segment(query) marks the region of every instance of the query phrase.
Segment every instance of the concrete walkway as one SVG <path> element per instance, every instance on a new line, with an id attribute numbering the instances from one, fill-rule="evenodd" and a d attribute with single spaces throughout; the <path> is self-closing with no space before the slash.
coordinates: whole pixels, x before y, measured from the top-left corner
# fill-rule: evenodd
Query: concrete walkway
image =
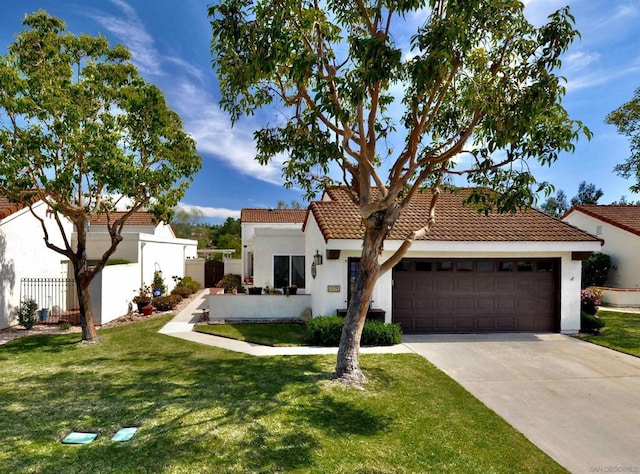
<path id="1" fill-rule="evenodd" d="M 558 334 L 489 334 L 485 335 L 405 335 L 401 345 L 389 347 L 362 348 L 360 353 L 415 353 L 425 357 L 523 434 L 541 449 L 571 472 L 640 472 L 640 359 Z M 313 347 L 269 347 L 193 332 L 193 326 L 202 318 L 202 309 L 207 307 L 208 290 L 201 293 L 170 322 L 161 329 L 160 333 L 191 341 L 257 356 L 321 354 L 337 354 L 337 348 Z"/>
<path id="2" fill-rule="evenodd" d="M 160 333 L 190 341 L 256 356 L 297 355 L 310 355 L 337 354 L 337 347 L 312 347 L 308 346 L 298 347 L 275 347 L 259 345 L 237 340 L 200 333 L 193 331 L 194 325 L 202 319 L 203 309 L 208 308 L 207 296 L 210 290 L 206 289 L 201 292 L 177 315 L 158 332 Z M 410 353 L 414 351 L 402 344 L 393 346 L 381 347 L 362 347 L 360 352 L 364 354 L 377 353 Z"/>

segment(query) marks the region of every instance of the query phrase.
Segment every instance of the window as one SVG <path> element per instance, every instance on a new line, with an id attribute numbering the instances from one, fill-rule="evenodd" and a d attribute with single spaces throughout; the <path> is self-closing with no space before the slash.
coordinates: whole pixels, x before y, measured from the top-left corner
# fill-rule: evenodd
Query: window
<path id="1" fill-rule="evenodd" d="M 451 261 L 440 261 L 436 262 L 436 271 L 441 272 L 449 272 L 453 271 L 453 262 Z"/>
<path id="2" fill-rule="evenodd" d="M 411 262 L 405 260 L 401 260 L 399 263 L 394 266 L 394 271 L 399 272 L 406 272 L 411 271 Z M 355 280 L 355 276 L 354 274 L 354 278 Z"/>
<path id="3" fill-rule="evenodd" d="M 415 270 L 418 272 L 428 272 L 432 271 L 432 262 L 417 261 L 415 264 Z"/>
<path id="4" fill-rule="evenodd" d="M 517 268 L 518 272 L 533 272 L 534 270 L 534 263 L 530 261 L 518 261 L 517 264 Z"/>
<path id="5" fill-rule="evenodd" d="M 514 267 L 512 261 L 500 261 L 498 264 L 498 271 L 501 272 L 509 272 L 513 271 Z"/>
<path id="6" fill-rule="evenodd" d="M 456 271 L 459 272 L 472 272 L 473 270 L 473 262 L 471 261 L 457 261 L 456 264 Z"/>
<path id="7" fill-rule="evenodd" d="M 288 286 L 296 286 L 299 288 L 305 288 L 305 256 L 274 256 L 273 273 L 274 288 L 282 288 Z"/>
<path id="8" fill-rule="evenodd" d="M 478 261 L 477 264 L 477 272 L 486 273 L 493 272 L 494 270 L 494 262 L 492 261 L 486 261 L 482 260 L 484 261 Z"/>

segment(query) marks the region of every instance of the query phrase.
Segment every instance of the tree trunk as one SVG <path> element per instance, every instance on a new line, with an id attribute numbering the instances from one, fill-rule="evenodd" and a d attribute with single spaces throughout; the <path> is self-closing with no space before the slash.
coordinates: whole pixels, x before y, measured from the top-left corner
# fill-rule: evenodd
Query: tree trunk
<path id="1" fill-rule="evenodd" d="M 377 259 L 381 254 L 389 223 L 384 217 L 384 210 L 373 216 L 366 224 L 359 270 L 351 295 L 346 316 L 337 357 L 336 372 L 336 378 L 346 384 L 360 386 L 366 382 L 366 378 L 360 368 L 359 361 L 359 350 L 361 336 L 374 286 L 380 275 L 380 265 Z"/>
<path id="2" fill-rule="evenodd" d="M 98 337 L 91 308 L 90 295 L 90 284 L 94 274 L 87 269 L 86 240 L 86 228 L 84 220 L 80 220 L 79 222 L 75 222 L 77 237 L 77 248 L 72 262 L 74 270 L 74 276 L 79 305 L 82 333 L 82 340 L 86 342 L 94 342 L 98 340 Z"/>

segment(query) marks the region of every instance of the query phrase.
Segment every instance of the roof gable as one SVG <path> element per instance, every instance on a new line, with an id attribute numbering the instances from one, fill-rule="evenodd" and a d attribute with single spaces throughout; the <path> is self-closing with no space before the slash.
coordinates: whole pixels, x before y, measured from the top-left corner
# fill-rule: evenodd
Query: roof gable
<path id="1" fill-rule="evenodd" d="M 534 209 L 528 209 L 511 214 L 501 214 L 493 213 L 486 216 L 462 204 L 463 198 L 472 191 L 464 188 L 458 193 L 444 192 L 440 195 L 436 209 L 436 222 L 431 231 L 421 240 L 430 241 L 493 241 L 497 242 L 516 241 L 599 241 L 596 237 L 559 220 Z M 346 188 L 328 188 L 327 195 L 330 199 L 311 203 L 310 209 L 325 239 L 362 239 L 364 230 L 358 208 L 350 198 Z M 402 240 L 427 223 L 431 194 L 417 193 L 402 214 L 389 234 L 388 240 Z"/>
<path id="2" fill-rule="evenodd" d="M 563 219 L 573 212 L 578 211 L 583 213 L 589 216 L 634 234 L 640 236 L 640 205 L 581 205 L 572 207 L 563 217 Z"/>
<path id="3" fill-rule="evenodd" d="M 240 222 L 245 223 L 297 223 L 301 224 L 305 221 L 305 217 L 307 212 L 305 209 L 273 209 L 245 208 L 241 210 Z"/>

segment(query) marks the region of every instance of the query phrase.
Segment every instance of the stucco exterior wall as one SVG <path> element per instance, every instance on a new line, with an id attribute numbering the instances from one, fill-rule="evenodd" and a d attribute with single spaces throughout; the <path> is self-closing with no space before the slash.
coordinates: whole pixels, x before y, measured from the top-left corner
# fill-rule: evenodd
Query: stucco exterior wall
<path id="1" fill-rule="evenodd" d="M 404 258 L 508 258 L 512 257 L 560 259 L 560 297 L 561 333 L 576 333 L 580 327 L 580 291 L 581 261 L 572 261 L 572 252 L 599 251 L 599 242 L 416 242 Z M 307 292 L 312 294 L 312 316 L 335 314 L 337 308 L 347 308 L 348 272 L 347 262 L 349 257 L 359 257 L 361 253 L 361 242 L 353 240 L 325 242 L 314 219 L 309 219 L 305 231 L 305 252 L 307 259 Z M 372 295 L 372 308 L 384 309 L 386 321 L 391 322 L 393 317 L 392 308 L 392 290 L 393 286 L 392 272 L 386 272 L 377 282 Z M 323 264 L 317 267 L 316 279 L 312 279 L 310 266 L 317 249 L 323 257 Z M 387 241 L 380 261 L 386 260 L 399 245 L 398 241 Z M 341 249 L 339 260 L 327 260 L 326 255 L 326 248 L 333 249 Z"/>
<path id="2" fill-rule="evenodd" d="M 273 257 L 276 255 L 305 255 L 305 248 L 304 235 L 300 228 L 282 227 L 278 228 L 256 228 L 254 236 L 254 286 L 260 286 L 264 287 L 268 285 L 272 288 L 274 284 L 273 277 Z"/>
<path id="3" fill-rule="evenodd" d="M 612 268 L 609 273 L 606 285 L 617 288 L 640 288 L 640 243 L 640 236 L 624 230 L 575 210 L 562 220 L 605 240 L 604 244 L 599 251 L 612 257 Z"/>
<path id="4" fill-rule="evenodd" d="M 254 286 L 264 286 L 267 282 L 270 286 L 273 284 L 272 280 L 271 269 L 267 272 L 264 268 L 265 262 L 272 262 L 272 258 L 268 258 L 265 254 L 258 255 L 255 247 L 256 243 L 255 232 L 261 232 L 267 229 L 277 232 L 283 232 L 283 236 L 287 235 L 289 231 L 294 231 L 294 235 L 299 235 L 300 239 L 304 239 L 301 229 L 302 225 L 298 223 L 264 223 L 242 222 L 241 227 L 242 253 L 242 279 L 254 277 Z M 254 255 L 253 267 L 254 271 L 252 272 L 250 267 L 251 255 Z M 303 243 L 298 243 L 296 248 L 304 248 Z M 258 275 L 254 274 L 256 269 L 260 269 Z M 256 257 L 260 262 L 260 267 L 256 261 Z"/>
<path id="5" fill-rule="evenodd" d="M 208 300 L 210 311 L 209 319 L 270 319 L 293 318 L 301 318 L 305 309 L 310 306 L 311 295 L 294 295 L 290 296 L 278 295 L 245 295 L 218 294 L 208 296 Z"/>
<path id="6" fill-rule="evenodd" d="M 67 259 L 62 255 L 46 247 L 43 240 L 44 234 L 39 221 L 32 215 L 28 209 L 23 209 L 3 219 L 0 223 L 0 329 L 13 325 L 18 322 L 11 316 L 11 311 L 20 304 L 20 279 L 25 278 L 67 278 Z M 59 246 L 63 246 L 63 240 L 54 218 L 46 215 L 46 206 L 40 201 L 34 206 L 35 212 L 45 220 L 51 242 Z M 63 220 L 64 229 L 67 236 L 71 235 L 72 225 L 69 221 Z"/>

